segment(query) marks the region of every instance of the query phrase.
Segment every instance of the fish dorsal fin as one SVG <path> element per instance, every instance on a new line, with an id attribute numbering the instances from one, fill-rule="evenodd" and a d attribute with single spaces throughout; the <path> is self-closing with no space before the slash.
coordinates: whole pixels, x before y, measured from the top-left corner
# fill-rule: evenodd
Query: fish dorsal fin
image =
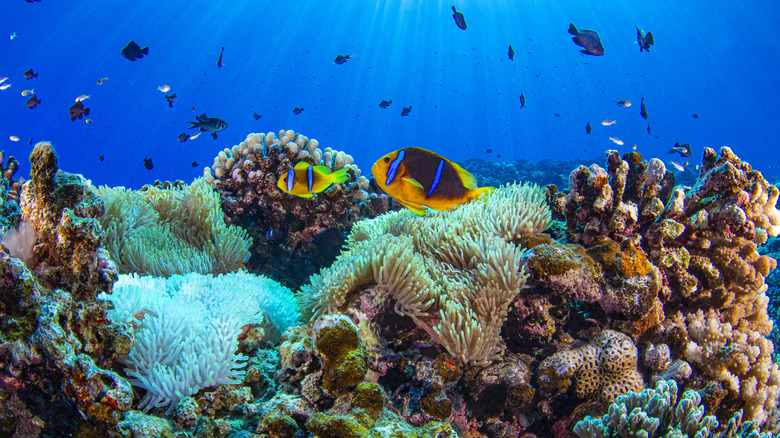
<path id="1" fill-rule="evenodd" d="M 464 187 L 469 190 L 473 189 L 477 186 L 476 179 L 472 174 L 457 164 L 453 162 L 448 160 L 455 170 L 462 182 Z"/>
<path id="2" fill-rule="evenodd" d="M 573 23 L 570 23 L 569 30 L 568 28 L 568 33 L 569 33 L 576 36 L 580 34 L 580 33 L 576 27 Z"/>
<path id="3" fill-rule="evenodd" d="M 294 167 L 295 170 L 305 169 L 309 167 L 310 165 L 310 164 L 304 161 L 300 161 L 302 162 L 298 162 Z"/>
<path id="4" fill-rule="evenodd" d="M 318 174 L 321 175 L 328 175 L 332 172 L 329 170 L 331 169 L 326 166 L 322 165 L 316 165 L 318 166 L 313 166 L 313 172 Z"/>

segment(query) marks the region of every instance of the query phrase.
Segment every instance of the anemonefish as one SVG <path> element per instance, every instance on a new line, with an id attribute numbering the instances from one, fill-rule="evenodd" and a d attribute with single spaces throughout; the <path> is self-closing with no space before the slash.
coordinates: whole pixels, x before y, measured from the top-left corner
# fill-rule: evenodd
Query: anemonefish
<path id="1" fill-rule="evenodd" d="M 457 164 L 443 157 L 425 149 L 414 147 L 408 147 L 389 153 L 377 161 L 372 168 L 372 172 L 380 188 L 408 209 L 419 215 L 424 215 L 426 208 L 443 211 L 477 198 L 482 194 L 494 188 L 492 187 L 476 187 L 476 178 Z"/>
<path id="2" fill-rule="evenodd" d="M 303 161 L 296 164 L 294 168 L 285 173 L 278 179 L 277 186 L 283 191 L 287 193 L 305 198 L 311 198 L 316 193 L 322 192 L 335 183 L 339 183 L 347 181 L 350 177 L 347 173 L 348 168 L 342 168 L 332 173 L 328 167 L 319 165 L 313 166 Z"/>

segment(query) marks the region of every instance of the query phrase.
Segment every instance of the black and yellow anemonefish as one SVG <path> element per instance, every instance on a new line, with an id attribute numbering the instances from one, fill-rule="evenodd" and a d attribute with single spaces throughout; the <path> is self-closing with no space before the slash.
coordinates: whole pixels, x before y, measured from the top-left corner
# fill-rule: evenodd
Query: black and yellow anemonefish
<path id="1" fill-rule="evenodd" d="M 419 215 L 425 215 L 425 207 L 440 211 L 444 211 L 477 198 L 482 194 L 494 188 L 492 187 L 476 187 L 476 180 L 474 176 L 455 163 L 439 155 L 425 149 L 414 147 L 408 147 L 389 153 L 377 161 L 371 169 L 379 187 L 411 211 Z"/>
<path id="2" fill-rule="evenodd" d="M 316 193 L 322 192 L 335 183 L 340 183 L 348 180 L 347 166 L 332 173 L 328 167 L 320 165 L 314 166 L 302 161 L 296 164 L 293 168 L 286 172 L 278 179 L 277 186 L 283 191 L 290 194 L 305 198 L 310 198 Z"/>

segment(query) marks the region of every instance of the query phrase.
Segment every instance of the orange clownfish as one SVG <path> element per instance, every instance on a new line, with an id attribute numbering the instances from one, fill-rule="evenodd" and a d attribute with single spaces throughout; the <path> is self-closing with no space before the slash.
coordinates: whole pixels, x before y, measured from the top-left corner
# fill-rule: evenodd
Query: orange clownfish
<path id="1" fill-rule="evenodd" d="M 372 168 L 372 172 L 380 188 L 408 209 L 419 215 L 424 215 L 426 207 L 439 211 L 443 211 L 477 198 L 482 194 L 494 188 L 492 187 L 476 187 L 476 178 L 457 164 L 443 157 L 425 149 L 414 147 L 408 147 L 389 153 L 377 161 Z"/>
<path id="2" fill-rule="evenodd" d="M 335 183 L 339 183 L 348 181 L 347 166 L 332 173 L 328 167 L 319 165 L 313 166 L 303 161 L 296 164 L 294 168 L 285 173 L 278 179 L 277 186 L 283 191 L 290 194 L 305 198 L 312 198 L 314 193 L 322 192 Z"/>

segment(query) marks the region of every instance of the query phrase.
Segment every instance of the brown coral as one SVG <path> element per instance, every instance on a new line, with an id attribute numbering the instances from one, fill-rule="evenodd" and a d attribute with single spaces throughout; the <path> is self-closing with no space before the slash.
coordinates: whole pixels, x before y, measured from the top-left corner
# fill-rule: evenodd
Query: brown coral
<path id="1" fill-rule="evenodd" d="M 644 388 L 644 381 L 637 368 L 638 351 L 632 340 L 623 333 L 610 330 L 605 330 L 595 337 L 591 343 L 571 350 L 560 351 L 546 358 L 540 363 L 538 371 L 538 381 L 541 387 L 555 394 L 567 391 L 573 382 L 575 386 L 575 394 L 581 398 L 596 398 L 606 404 L 613 402 L 617 397 L 632 391 L 638 392 Z"/>
<path id="2" fill-rule="evenodd" d="M 204 169 L 204 176 L 220 193 L 226 221 L 244 227 L 254 240 L 250 265 L 252 271 L 268 275 L 291 287 L 297 287 L 310 274 L 332 262 L 343 240 L 343 232 L 362 217 L 373 217 L 389 210 L 390 202 L 386 195 L 379 195 L 370 188 L 368 179 L 360 174 L 360 169 L 353 164 L 351 155 L 330 148 L 320 149 L 318 141 L 289 130 L 276 134 L 272 132 L 248 135 L 245 140 L 229 149 L 219 152 L 212 167 Z M 307 199 L 285 193 L 277 187 L 278 179 L 299 162 L 326 166 L 333 170 L 348 167 L 349 182 L 335 184 L 327 190 Z"/>
<path id="3" fill-rule="evenodd" d="M 777 366 L 771 364 L 772 345 L 765 338 L 771 330 L 771 322 L 768 317 L 764 278 L 777 264 L 772 258 L 758 254 L 756 247 L 780 232 L 780 212 L 775 208 L 780 190 L 766 182 L 762 175 L 737 157 L 729 147 L 723 147 L 718 154 L 710 148 L 705 149 L 699 181 L 693 187 L 673 186 L 674 179 L 656 159 L 646 164 L 637 153 L 625 154 L 622 160 L 615 150 L 608 153 L 606 171 L 598 167 L 581 168 L 571 174 L 571 192 L 567 195 L 565 210 L 570 238 L 591 248 L 590 253 L 607 240 L 632 249 L 631 263 L 642 260 L 651 268 L 652 290 L 657 290 L 658 299 L 653 306 L 642 288 L 631 292 L 618 302 L 647 303 L 634 311 L 632 306 L 615 307 L 630 320 L 647 313 L 632 329 L 636 335 L 652 329 L 680 355 L 685 355 L 694 370 L 709 379 L 720 379 L 730 391 L 731 404 L 745 408 L 747 418 L 764 420 L 767 412 L 775 407 L 780 380 Z M 726 344 L 731 352 L 749 351 L 748 360 L 740 360 L 739 365 L 725 365 L 718 354 L 706 352 L 717 351 Z M 690 323 L 706 319 L 710 332 L 723 332 L 722 336 L 703 336 L 701 330 L 691 330 Z M 632 268 L 631 264 L 620 263 L 620 257 L 596 257 L 603 266 Z M 665 315 L 659 313 L 661 301 Z"/>

